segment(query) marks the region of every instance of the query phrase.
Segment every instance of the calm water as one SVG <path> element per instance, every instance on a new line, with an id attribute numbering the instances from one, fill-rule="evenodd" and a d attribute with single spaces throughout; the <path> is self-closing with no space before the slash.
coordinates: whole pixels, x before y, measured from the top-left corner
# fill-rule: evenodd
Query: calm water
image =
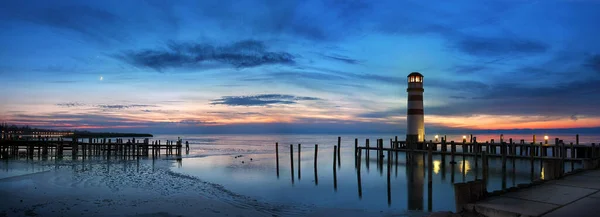
<path id="1" fill-rule="evenodd" d="M 371 152 L 369 161 L 362 155 L 360 174 L 361 186 L 358 182 L 358 171 L 355 167 L 354 154 L 354 138 L 359 138 L 359 145 L 364 145 L 365 139 L 369 138 L 373 147 L 377 138 L 384 138 L 385 147 L 389 147 L 389 140 L 394 135 L 342 135 L 341 164 L 336 167 L 337 183 L 334 183 L 333 146 L 337 144 L 337 135 L 158 135 L 155 139 L 177 138 L 179 136 L 190 142 L 191 150 L 181 164 L 174 168 L 174 171 L 195 176 L 210 182 L 218 183 L 234 192 L 252 197 L 263 201 L 290 204 L 314 205 L 321 207 L 350 208 L 359 208 L 389 212 L 406 212 L 410 210 L 438 211 L 454 209 L 453 183 L 469 181 L 482 177 L 481 158 L 477 170 L 473 158 L 456 157 L 457 164 L 449 164 L 450 156 L 446 156 L 446 164 L 442 165 L 440 156 L 434 156 L 431 201 L 429 205 L 427 170 L 429 165 L 424 164 L 422 157 L 417 157 L 412 166 L 407 166 L 405 154 L 401 152 L 390 168 L 390 197 L 388 201 L 387 180 L 387 166 L 378 167 L 375 150 Z M 529 160 L 517 160 L 514 175 L 511 161 L 507 167 L 506 187 L 510 187 L 531 181 Z M 490 159 L 490 175 L 487 190 L 497 190 L 502 188 L 501 159 Z M 510 139 L 531 141 L 532 135 L 504 135 L 505 140 Z M 583 135 L 579 137 L 581 143 L 600 141 L 599 137 Z M 279 142 L 279 177 L 276 170 L 275 142 Z M 549 138 L 558 137 L 566 142 L 575 141 L 575 135 L 557 135 Z M 499 140 L 499 135 L 477 135 L 479 141 L 494 139 Z M 543 176 L 540 163 L 536 161 L 534 177 L 539 178 Z M 315 144 L 319 144 L 316 173 L 314 168 Z M 290 158 L 290 144 L 294 144 L 293 149 L 293 178 Z M 462 140 L 462 135 L 449 135 L 448 140 Z M 298 166 L 298 144 L 302 144 L 300 166 Z M 543 140 L 543 134 L 537 137 Z M 581 167 L 576 163 L 575 168 Z M 570 162 L 566 168 L 570 169 Z"/>
<path id="2" fill-rule="evenodd" d="M 434 211 L 454 211 L 453 183 L 469 181 L 482 177 L 481 158 L 476 165 L 474 158 L 456 156 L 456 164 L 450 164 L 450 155 L 446 156 L 446 163 L 442 164 L 441 156 L 433 156 L 433 165 L 426 165 L 423 156 L 417 156 L 412 164 L 408 165 L 404 153 L 394 154 L 390 170 L 389 182 L 390 190 L 388 194 L 388 168 L 385 162 L 382 167 L 378 167 L 375 151 L 370 152 L 370 161 L 362 154 L 359 174 L 354 161 L 354 138 L 358 138 L 360 146 L 364 146 L 365 139 L 369 138 L 373 147 L 376 143 L 376 139 L 383 138 L 385 147 L 389 147 L 389 139 L 395 135 L 342 135 L 341 163 L 333 162 L 333 149 L 339 135 L 157 135 L 151 140 L 175 140 L 179 137 L 190 143 L 190 152 L 184 154 L 184 159 L 179 163 L 173 162 L 172 171 L 194 176 L 202 180 L 222 185 L 228 190 L 263 202 L 290 205 L 335 208 L 358 208 L 373 211 L 414 214 L 418 215 L 429 210 Z M 516 160 L 514 173 L 511 160 L 507 165 L 506 188 L 523 183 L 529 183 L 531 179 L 529 161 L 525 160 Z M 5 170 L 0 171 L 0 178 L 17 175 L 48 170 L 48 167 L 39 167 L 22 160 L 16 160 L 9 163 L 22 165 L 9 168 L 7 160 L 2 166 Z M 501 160 L 491 158 L 488 186 L 489 191 L 502 189 Z M 581 135 L 580 143 L 600 142 L 600 136 Z M 532 135 L 504 135 L 505 140 L 512 138 L 516 141 L 523 139 L 531 141 Z M 534 179 L 543 178 L 543 170 L 539 162 L 535 162 Z M 493 139 L 499 141 L 500 135 L 476 135 L 479 142 Z M 558 137 L 568 143 L 575 141 L 575 135 L 549 135 L 550 138 Z M 276 165 L 275 142 L 279 142 L 279 174 Z M 428 167 L 432 167 L 433 174 L 431 191 L 428 187 Z M 448 135 L 448 140 L 462 141 L 462 135 Z M 317 168 L 314 167 L 315 151 L 315 144 L 319 144 L 318 151 Z M 290 144 L 293 144 L 293 168 L 290 161 Z M 298 144 L 301 144 L 300 163 L 298 165 Z M 566 163 L 567 172 L 571 168 L 570 163 Z M 538 135 L 538 141 L 543 140 L 543 135 Z M 334 164 L 337 180 L 334 182 Z M 579 168 L 580 164 L 575 164 L 574 168 Z"/>

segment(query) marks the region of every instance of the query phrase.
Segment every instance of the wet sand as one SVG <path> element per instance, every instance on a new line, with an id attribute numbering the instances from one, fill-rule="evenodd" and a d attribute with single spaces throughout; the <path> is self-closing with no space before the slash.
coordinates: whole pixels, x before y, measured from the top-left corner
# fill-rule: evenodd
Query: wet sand
<path id="1" fill-rule="evenodd" d="M 169 161 L 158 160 L 153 164 L 147 161 L 141 161 L 138 167 L 137 161 L 119 162 L 104 162 L 100 161 L 76 162 L 62 162 L 56 165 L 40 165 L 52 168 L 48 171 L 0 179 L 0 216 L 149 216 L 266 216 L 279 215 L 293 212 L 286 207 L 260 203 L 251 199 L 230 192 L 218 185 L 204 182 L 196 178 L 176 174 L 169 170 Z"/>
<path id="2" fill-rule="evenodd" d="M 125 216 L 148 217 L 193 216 L 329 216 L 342 214 L 346 216 L 379 216 L 390 215 L 389 213 L 367 212 L 360 209 L 331 209 L 302 206 L 293 206 L 262 202 L 249 197 L 234 193 L 217 184 L 205 182 L 198 178 L 177 173 L 169 169 L 177 163 L 172 160 L 139 160 L 117 161 L 113 160 L 57 161 L 44 161 L 28 162 L 38 167 L 33 173 L 0 179 L 0 216 Z M 14 165 L 10 163 L 3 164 L 3 167 Z M 23 166 L 23 163 L 15 163 L 14 166 Z"/>

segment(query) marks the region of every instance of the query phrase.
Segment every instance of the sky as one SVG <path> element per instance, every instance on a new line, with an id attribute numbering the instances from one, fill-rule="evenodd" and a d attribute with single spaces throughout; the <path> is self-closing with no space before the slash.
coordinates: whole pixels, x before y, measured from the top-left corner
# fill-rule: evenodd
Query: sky
<path id="1" fill-rule="evenodd" d="M 170 1 L 166 0 L 102 1 L 76 1 L 10 0 L 0 2 L 0 122 L 58 129 L 83 129 L 95 131 L 207 133 L 352 132 L 404 132 L 406 127 L 407 75 L 416 70 L 424 75 L 424 96 L 426 131 L 466 131 L 508 129 L 549 129 L 600 128 L 600 27 L 600 0 L 550 0 L 536 1 L 514 0 L 483 1 L 313 0 L 292 1 L 266 0 Z"/>

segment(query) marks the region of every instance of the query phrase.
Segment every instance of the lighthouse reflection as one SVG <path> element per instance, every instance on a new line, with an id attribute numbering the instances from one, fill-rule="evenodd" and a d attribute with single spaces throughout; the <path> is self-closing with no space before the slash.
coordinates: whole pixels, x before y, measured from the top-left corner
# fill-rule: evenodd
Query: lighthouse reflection
<path id="1" fill-rule="evenodd" d="M 425 170 L 423 154 L 411 154 L 412 156 L 408 158 L 406 173 L 407 174 L 408 206 L 408 210 L 423 210 L 423 194 L 424 184 Z"/>

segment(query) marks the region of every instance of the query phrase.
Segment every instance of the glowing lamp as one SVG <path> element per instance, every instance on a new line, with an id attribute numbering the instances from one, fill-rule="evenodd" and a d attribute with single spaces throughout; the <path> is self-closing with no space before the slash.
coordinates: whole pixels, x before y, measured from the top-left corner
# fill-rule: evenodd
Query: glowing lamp
<path id="1" fill-rule="evenodd" d="M 468 137 L 465 135 L 463 135 L 463 139 L 466 139 Z"/>
<path id="2" fill-rule="evenodd" d="M 550 138 L 547 136 L 548 135 L 544 136 L 544 140 L 548 140 Z"/>

